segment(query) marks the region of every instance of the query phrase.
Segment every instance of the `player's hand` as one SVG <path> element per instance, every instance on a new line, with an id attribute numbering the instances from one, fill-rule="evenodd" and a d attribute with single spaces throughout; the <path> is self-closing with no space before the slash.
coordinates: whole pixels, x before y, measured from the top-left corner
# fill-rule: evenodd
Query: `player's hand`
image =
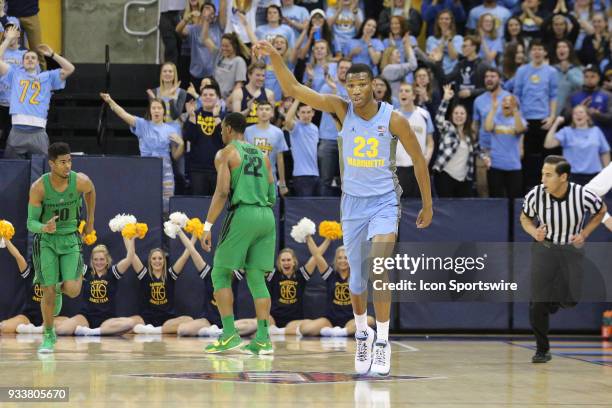
<path id="1" fill-rule="evenodd" d="M 272 44 L 267 41 L 259 41 L 254 45 L 253 49 L 256 55 L 260 58 L 263 56 L 269 56 L 273 54 L 278 54 L 278 51 L 272 45 Z"/>
<path id="2" fill-rule="evenodd" d="M 56 220 L 60 216 L 54 216 L 43 226 L 42 231 L 42 232 L 50 234 L 52 234 L 56 232 Z"/>
<path id="3" fill-rule="evenodd" d="M 87 221 L 83 232 L 83 236 L 85 236 L 90 234 L 94 232 L 94 226 L 92 222 Z"/>
<path id="4" fill-rule="evenodd" d="M 542 242 L 546 238 L 547 230 L 547 226 L 544 224 L 537 228 L 535 234 L 534 239 L 538 242 Z"/>
<path id="5" fill-rule="evenodd" d="M 428 207 L 420 210 L 416 221 L 417 228 L 421 229 L 423 228 L 427 228 L 431 223 L 433 215 L 433 211 L 432 207 Z"/>
<path id="6" fill-rule="evenodd" d="M 584 245 L 586 238 L 582 232 L 579 232 L 581 233 L 575 235 L 571 235 L 569 240 L 572 245 L 577 248 L 582 248 Z"/>
<path id="7" fill-rule="evenodd" d="M 52 48 L 45 44 L 40 44 L 39 46 L 38 44 L 37 50 L 43 54 L 44 56 L 49 57 L 54 54 L 54 52 Z"/>
<path id="8" fill-rule="evenodd" d="M 208 232 L 204 232 L 204 233 L 201 239 L 201 245 L 203 249 L 207 252 L 210 252 L 211 250 L 211 242 L 212 240 L 211 233 L 209 230 Z"/>
<path id="9" fill-rule="evenodd" d="M 110 104 L 112 101 L 112 100 L 111 96 L 107 93 L 100 93 L 100 96 L 102 100 L 106 103 Z"/>

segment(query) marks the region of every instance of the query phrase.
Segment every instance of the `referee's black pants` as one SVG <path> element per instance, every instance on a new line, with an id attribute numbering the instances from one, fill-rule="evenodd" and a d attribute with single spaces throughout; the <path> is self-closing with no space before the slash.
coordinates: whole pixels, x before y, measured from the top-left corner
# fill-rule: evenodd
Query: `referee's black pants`
<path id="1" fill-rule="evenodd" d="M 556 245 L 545 241 L 533 243 L 532 251 L 531 286 L 530 323 L 536 339 L 537 350 L 545 352 L 550 348 L 548 339 L 549 325 L 549 315 L 556 312 L 560 307 L 564 308 L 576 306 L 582 286 L 584 251 L 571 245 Z"/>

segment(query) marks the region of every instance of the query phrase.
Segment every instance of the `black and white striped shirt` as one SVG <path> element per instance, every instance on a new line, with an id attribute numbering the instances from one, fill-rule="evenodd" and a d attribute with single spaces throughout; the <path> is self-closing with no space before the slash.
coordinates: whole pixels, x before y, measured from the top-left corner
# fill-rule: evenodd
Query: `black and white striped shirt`
<path id="1" fill-rule="evenodd" d="M 544 223 L 547 227 L 546 239 L 556 244 L 569 244 L 570 236 L 578 234 L 583 228 L 587 213 L 594 214 L 600 211 L 603 205 L 602 199 L 585 187 L 570 182 L 565 196 L 561 198 L 555 198 L 546 191 L 543 185 L 536 186 L 526 195 L 523 205 L 523 213 L 530 218 L 537 218 L 539 228 Z"/>

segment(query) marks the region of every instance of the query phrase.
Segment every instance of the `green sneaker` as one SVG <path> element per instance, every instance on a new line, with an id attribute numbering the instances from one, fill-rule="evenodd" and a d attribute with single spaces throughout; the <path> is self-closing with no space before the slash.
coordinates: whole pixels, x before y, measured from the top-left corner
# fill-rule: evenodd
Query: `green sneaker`
<path id="1" fill-rule="evenodd" d="M 52 330 L 45 330 L 43 334 L 43 341 L 41 345 L 39 346 L 38 351 L 40 353 L 53 353 L 56 341 L 56 335 L 54 329 L 50 329 Z"/>
<path id="2" fill-rule="evenodd" d="M 61 283 L 57 283 L 56 286 L 55 304 L 54 311 L 54 316 L 58 316 L 60 314 L 62 307 L 62 298 Z"/>
<path id="3" fill-rule="evenodd" d="M 204 351 L 207 353 L 219 353 L 237 348 L 242 345 L 242 340 L 238 333 L 235 333 L 229 336 L 221 335 L 214 343 L 207 346 Z"/>
<path id="4" fill-rule="evenodd" d="M 246 345 L 241 348 L 241 352 L 246 354 L 259 355 L 266 355 L 273 354 L 274 350 L 271 342 L 269 339 L 265 341 L 261 341 L 255 338 L 250 343 Z"/>

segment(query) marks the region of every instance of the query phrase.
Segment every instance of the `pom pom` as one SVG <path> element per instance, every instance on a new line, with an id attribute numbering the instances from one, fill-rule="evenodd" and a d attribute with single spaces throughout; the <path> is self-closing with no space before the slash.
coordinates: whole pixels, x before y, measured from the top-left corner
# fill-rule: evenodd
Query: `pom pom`
<path id="1" fill-rule="evenodd" d="M 191 218 L 187 223 L 185 227 L 185 231 L 191 234 L 196 236 L 198 239 L 201 238 L 204 231 L 204 225 L 199 218 Z"/>
<path id="2" fill-rule="evenodd" d="M 80 225 L 79 223 L 78 230 L 79 234 L 83 234 L 84 228 L 86 225 L 86 221 L 82 220 L 81 219 Z"/>
<path id="3" fill-rule="evenodd" d="M 4 248 L 6 247 L 6 243 L 4 238 L 0 238 L 0 248 Z"/>
<path id="4" fill-rule="evenodd" d="M 293 226 L 290 234 L 296 242 L 301 243 L 305 243 L 307 235 L 314 235 L 316 231 L 316 226 L 314 222 L 308 218 L 304 217 L 294 226 Z"/>
<path id="5" fill-rule="evenodd" d="M 109 228 L 114 232 L 118 232 L 122 231 L 127 224 L 134 224 L 138 221 L 136 219 L 133 215 L 127 214 L 119 214 L 109 221 Z"/>
<path id="6" fill-rule="evenodd" d="M 170 222 L 174 223 L 174 224 L 179 226 L 181 228 L 185 228 L 186 225 L 189 220 L 189 219 L 185 213 L 179 212 L 175 212 L 171 214 L 170 214 L 169 218 Z"/>
<path id="7" fill-rule="evenodd" d="M 332 240 L 336 240 L 342 238 L 343 234 L 342 233 L 341 224 L 335 221 L 322 221 L 319 226 L 319 235 L 324 238 Z"/>
<path id="8" fill-rule="evenodd" d="M 128 239 L 132 239 L 138 235 L 137 228 L 137 224 L 135 223 L 132 223 L 125 225 L 121 232 L 122 236 Z"/>
<path id="9" fill-rule="evenodd" d="M 7 240 L 11 240 L 15 234 L 15 230 L 13 226 L 9 221 L 5 220 L 0 220 L 0 238 L 6 238 Z"/>
<path id="10" fill-rule="evenodd" d="M 97 240 L 97 237 L 95 229 L 92 233 L 88 234 L 83 237 L 83 242 L 87 245 L 89 246 L 94 244 Z"/>
<path id="11" fill-rule="evenodd" d="M 179 226 L 170 221 L 166 221 L 164 224 L 164 233 L 169 237 L 172 239 L 175 239 L 178 232 L 180 228 Z"/>
<path id="12" fill-rule="evenodd" d="M 145 223 L 136 223 L 136 232 L 137 236 L 139 239 L 143 239 L 146 235 L 148 231 L 148 225 Z"/>

